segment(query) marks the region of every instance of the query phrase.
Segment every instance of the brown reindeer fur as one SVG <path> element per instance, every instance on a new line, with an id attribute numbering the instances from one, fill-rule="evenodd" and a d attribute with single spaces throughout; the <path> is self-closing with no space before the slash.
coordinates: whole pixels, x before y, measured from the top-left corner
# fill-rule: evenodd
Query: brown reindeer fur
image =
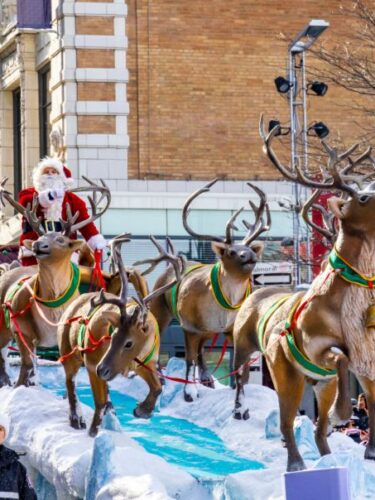
<path id="1" fill-rule="evenodd" d="M 334 412 L 339 419 L 349 419 L 351 411 L 348 389 L 347 372 L 348 368 L 360 379 L 369 400 L 374 401 L 375 391 L 375 341 L 372 328 L 365 328 L 367 309 L 373 301 L 373 291 L 347 282 L 337 274 L 326 275 L 331 271 L 329 265 L 314 281 L 306 296 L 315 295 L 303 310 L 294 329 L 298 346 L 312 362 L 328 369 L 337 368 L 339 388 L 335 404 Z M 301 400 L 304 377 L 303 371 L 291 355 L 284 337 L 280 337 L 293 302 L 297 299 L 298 295 L 293 295 L 271 318 L 266 328 L 265 344 L 268 349 L 265 355 L 279 398 L 282 431 L 288 447 L 288 470 L 297 470 L 304 467 L 303 461 L 297 449 L 292 431 L 294 418 Z M 340 220 L 340 227 L 336 247 L 342 257 L 361 273 L 370 276 L 375 276 L 375 220 L 373 216 L 375 208 L 375 196 L 371 195 L 365 203 L 355 199 L 331 201 L 331 207 Z M 274 288 L 256 292 L 243 303 L 234 325 L 235 369 L 239 368 L 258 347 L 256 329 L 257 321 L 278 296 Z M 334 381 L 318 381 L 319 422 L 316 437 L 321 454 L 330 452 L 325 438 L 328 410 L 335 398 Z M 370 438 L 364 455 L 375 460 L 374 419 L 375 404 L 369 406 L 370 418 Z M 241 404 L 242 392 L 241 375 L 238 374 L 235 416 L 242 418 L 247 415 Z M 331 352 L 332 347 L 341 350 L 342 354 Z"/>
<path id="2" fill-rule="evenodd" d="M 181 326 L 184 332 L 186 349 L 186 379 L 196 379 L 195 367 L 199 365 L 199 372 L 200 380 L 206 385 L 213 387 L 212 378 L 208 371 L 204 356 L 204 343 L 216 333 L 224 332 L 231 336 L 233 325 L 238 310 L 232 311 L 222 308 L 217 302 L 213 295 L 210 283 L 210 274 L 213 264 L 207 264 L 183 276 L 178 291 L 177 308 Z M 224 292 L 232 304 L 238 304 L 243 299 L 254 267 L 263 250 L 263 244 L 259 242 L 252 242 L 248 248 L 241 245 L 239 252 L 235 247 L 240 247 L 240 245 L 229 245 L 213 242 L 213 247 L 222 262 L 222 284 Z M 156 298 L 151 302 L 150 310 L 155 316 L 159 324 L 161 333 L 166 329 L 172 318 L 172 311 L 169 292 Z M 171 280 L 173 269 L 169 267 L 158 279 L 155 284 L 155 288 L 158 288 Z M 194 384 L 186 384 L 184 391 L 185 401 L 192 401 L 196 395 L 196 390 Z M 231 254 L 235 250 L 244 255 L 244 260 Z M 187 262 L 186 267 L 196 264 L 195 262 Z"/>
<path id="3" fill-rule="evenodd" d="M 38 266 L 22 267 L 6 272 L 0 279 L 0 298 L 3 305 L 8 289 L 15 283 L 25 276 L 31 276 L 27 282 L 30 288 L 34 289 L 34 284 L 38 279 L 38 296 L 46 300 L 51 300 L 61 295 L 70 284 L 70 259 L 73 252 L 80 248 L 82 241 L 72 240 L 58 233 L 49 233 L 40 237 L 33 245 L 43 244 L 48 245 L 49 256 L 38 255 Z M 37 346 L 49 347 L 57 345 L 56 337 L 57 327 L 49 325 L 40 316 L 34 304 L 30 309 L 16 319 L 24 336 L 25 340 L 31 351 Z M 13 330 L 21 356 L 21 369 L 17 385 L 31 385 L 33 372 L 33 360 L 28 350 L 13 328 L 7 329 L 3 321 L 0 331 L 0 349 L 6 346 L 11 339 Z M 63 313 L 68 306 L 78 295 L 78 290 L 68 302 L 57 308 L 48 308 L 41 304 L 37 304 L 49 320 L 54 323 L 58 323 Z M 30 303 L 31 293 L 24 285 L 12 299 L 12 309 L 15 312 L 21 311 Z M 120 286 L 119 277 L 106 275 L 105 279 L 111 292 L 118 293 Z M 5 365 L 2 356 L 0 356 L 0 387 L 10 382 L 5 370 Z M 92 268 L 80 266 L 82 283 L 90 283 L 92 275 Z M 32 243 L 24 242 L 31 248 Z"/>
<path id="4" fill-rule="evenodd" d="M 130 370 L 134 371 L 143 378 L 149 387 L 149 393 L 144 401 L 138 404 L 134 411 L 135 416 L 146 418 L 150 417 L 154 408 L 157 398 L 161 391 L 161 385 L 155 369 L 160 349 L 155 350 L 153 357 L 147 365 L 149 370 L 135 363 L 135 358 L 142 359 L 150 352 L 154 341 L 156 324 L 155 318 L 149 313 L 144 324 L 139 315 L 139 306 L 134 303 L 127 309 L 128 314 L 131 319 L 125 331 L 121 331 L 120 324 L 120 313 L 118 307 L 108 304 L 103 304 L 91 318 L 88 327 L 93 337 L 97 340 L 108 334 L 108 329 L 110 325 L 116 328 L 110 340 L 103 343 L 92 352 L 82 354 L 77 351 L 63 361 L 70 409 L 70 423 L 75 428 L 84 428 L 85 424 L 78 410 L 74 379 L 78 370 L 83 363 L 87 368 L 95 403 L 95 413 L 90 426 L 89 435 L 96 436 L 103 414 L 111 405 L 108 396 L 108 389 L 107 382 L 98 376 L 97 372 L 101 369 L 104 373 L 107 380 L 114 378 L 118 373 L 127 376 Z M 79 323 L 76 322 L 58 327 L 58 345 L 62 356 L 68 354 L 77 346 Z M 78 315 L 86 316 L 90 309 L 90 299 L 98 294 L 85 294 L 76 299 L 65 312 L 62 321 Z M 139 285 L 142 279 L 138 273 L 133 272 L 129 281 L 137 280 Z M 83 347 L 92 346 L 87 329 Z M 134 344 L 128 349 L 124 348 L 129 340 Z M 145 292 L 147 287 L 143 284 Z"/>

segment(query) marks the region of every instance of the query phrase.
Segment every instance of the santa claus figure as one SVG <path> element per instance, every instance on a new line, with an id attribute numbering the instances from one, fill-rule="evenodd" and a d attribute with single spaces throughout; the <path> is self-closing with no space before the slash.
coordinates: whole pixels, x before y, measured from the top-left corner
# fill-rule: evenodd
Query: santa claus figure
<path id="1" fill-rule="evenodd" d="M 33 187 L 22 190 L 19 195 L 19 203 L 25 207 L 29 204 L 31 206 L 35 192 L 39 203 L 37 210 L 37 215 L 42 218 L 42 223 L 46 231 L 54 231 L 58 232 L 62 230 L 60 219 L 66 220 L 67 216 L 66 210 L 68 203 L 73 214 L 79 211 L 79 216 L 76 222 L 83 221 L 89 217 L 85 202 L 76 194 L 66 191 L 72 187 L 73 181 L 70 170 L 55 158 L 47 157 L 41 160 L 33 172 Z M 24 266 L 32 265 L 36 264 L 36 260 L 31 251 L 23 246 L 23 241 L 27 239 L 35 240 L 39 237 L 32 229 L 26 220 L 23 217 L 22 224 L 22 233 L 20 239 L 20 251 L 19 258 Z M 102 250 L 106 245 L 106 239 L 100 234 L 93 221 L 82 228 L 80 231 L 85 240 L 93 251 Z M 76 233 L 69 237 L 76 238 Z"/>

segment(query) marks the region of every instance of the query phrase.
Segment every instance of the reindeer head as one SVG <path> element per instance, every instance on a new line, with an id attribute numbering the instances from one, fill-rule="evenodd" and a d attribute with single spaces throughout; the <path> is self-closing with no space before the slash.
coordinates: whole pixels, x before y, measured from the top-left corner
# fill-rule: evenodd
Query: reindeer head
<path id="1" fill-rule="evenodd" d="M 33 251 L 35 256 L 39 262 L 42 261 L 54 262 L 55 261 L 70 260 L 72 253 L 79 249 L 83 241 L 73 240 L 57 232 L 50 232 L 39 237 L 37 241 L 25 240 L 23 243 L 26 248 Z"/>
<path id="2" fill-rule="evenodd" d="M 250 200 L 249 203 L 255 215 L 255 221 L 253 225 L 244 220 L 242 221 L 248 231 L 244 239 L 239 243 L 234 243 L 232 232 L 238 228 L 233 224 L 235 220 L 245 207 L 242 207 L 234 213 L 232 217 L 227 221 L 225 233 L 225 238 L 207 235 L 200 235 L 193 231 L 188 224 L 187 219 L 189 212 L 191 202 L 201 194 L 209 191 L 211 187 L 219 179 L 214 179 L 205 186 L 192 194 L 185 203 L 183 210 L 183 224 L 186 231 L 195 238 L 200 240 L 211 241 L 212 249 L 221 261 L 225 269 L 231 274 L 245 276 L 249 276 L 262 253 L 264 245 L 260 242 L 254 241 L 262 232 L 267 231 L 270 227 L 271 222 L 269 209 L 264 192 L 256 186 L 248 182 L 247 185 L 253 189 L 258 195 L 260 199 L 260 203 L 258 207 Z M 266 211 L 266 222 L 262 219 Z"/>
<path id="3" fill-rule="evenodd" d="M 97 367 L 97 375 L 107 381 L 112 379 L 119 373 L 127 374 L 131 365 L 140 354 L 146 343 L 155 332 L 155 319 L 149 313 L 148 304 L 153 298 L 164 293 L 181 279 L 181 260 L 172 253 L 167 253 L 155 239 L 151 237 L 152 241 L 159 250 L 160 254 L 158 258 L 140 262 L 139 263 L 168 261 L 172 263 L 176 276 L 172 282 L 157 289 L 143 297 L 139 293 L 138 297 L 133 297 L 133 304 L 127 304 L 128 286 L 127 274 L 122 261 L 120 249 L 118 245 L 112 247 L 114 261 L 119 271 L 122 283 L 120 297 L 110 297 L 101 292 L 98 298 L 92 299 L 92 306 L 107 303 L 117 306 L 120 311 L 120 316 L 113 319 L 111 324 L 114 328 L 109 348 Z M 168 247 L 173 250 L 172 243 L 168 240 Z M 120 241 L 130 241 L 127 237 Z"/>
<path id="4" fill-rule="evenodd" d="M 292 181 L 314 189 L 333 191 L 341 191 L 346 198 L 333 197 L 328 200 L 328 205 L 330 209 L 337 218 L 344 233 L 363 237 L 367 235 L 375 236 L 375 219 L 373 215 L 375 208 L 375 182 L 373 181 L 375 173 L 375 161 L 371 155 L 371 147 L 353 160 L 351 156 L 357 148 L 358 144 L 352 146 L 340 155 L 336 148 L 328 145 L 325 141 L 321 141 L 328 155 L 327 165 L 321 167 L 322 181 L 310 177 L 303 171 L 298 163 L 291 168 L 282 164 L 273 149 L 271 144 L 280 127 L 273 128 L 267 135 L 264 130 L 263 116 L 261 116 L 259 130 L 264 143 L 264 151 L 275 166 L 283 176 Z M 324 234 L 329 238 L 333 236 L 332 228 Z M 320 233 L 322 228 L 315 227 Z"/>

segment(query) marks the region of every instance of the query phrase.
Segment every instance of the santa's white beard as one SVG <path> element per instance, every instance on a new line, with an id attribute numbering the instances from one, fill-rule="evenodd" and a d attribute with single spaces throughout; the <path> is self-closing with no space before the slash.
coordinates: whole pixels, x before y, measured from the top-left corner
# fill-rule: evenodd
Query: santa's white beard
<path id="1" fill-rule="evenodd" d="M 41 174 L 38 179 L 34 179 L 34 185 L 35 189 L 39 192 L 47 190 L 60 189 L 66 190 L 66 186 L 64 180 L 64 178 L 60 175 L 53 175 Z"/>

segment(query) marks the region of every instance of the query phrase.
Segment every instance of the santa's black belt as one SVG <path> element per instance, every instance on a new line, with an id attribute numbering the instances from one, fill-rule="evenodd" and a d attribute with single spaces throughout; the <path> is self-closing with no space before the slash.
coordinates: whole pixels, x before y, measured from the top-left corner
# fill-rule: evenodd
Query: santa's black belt
<path id="1" fill-rule="evenodd" d="M 41 224 L 45 230 L 45 231 L 50 232 L 62 232 L 63 228 L 61 222 L 59 221 L 45 220 L 41 222 Z M 24 223 L 24 232 L 32 232 L 34 231 L 30 224 L 26 221 Z"/>

